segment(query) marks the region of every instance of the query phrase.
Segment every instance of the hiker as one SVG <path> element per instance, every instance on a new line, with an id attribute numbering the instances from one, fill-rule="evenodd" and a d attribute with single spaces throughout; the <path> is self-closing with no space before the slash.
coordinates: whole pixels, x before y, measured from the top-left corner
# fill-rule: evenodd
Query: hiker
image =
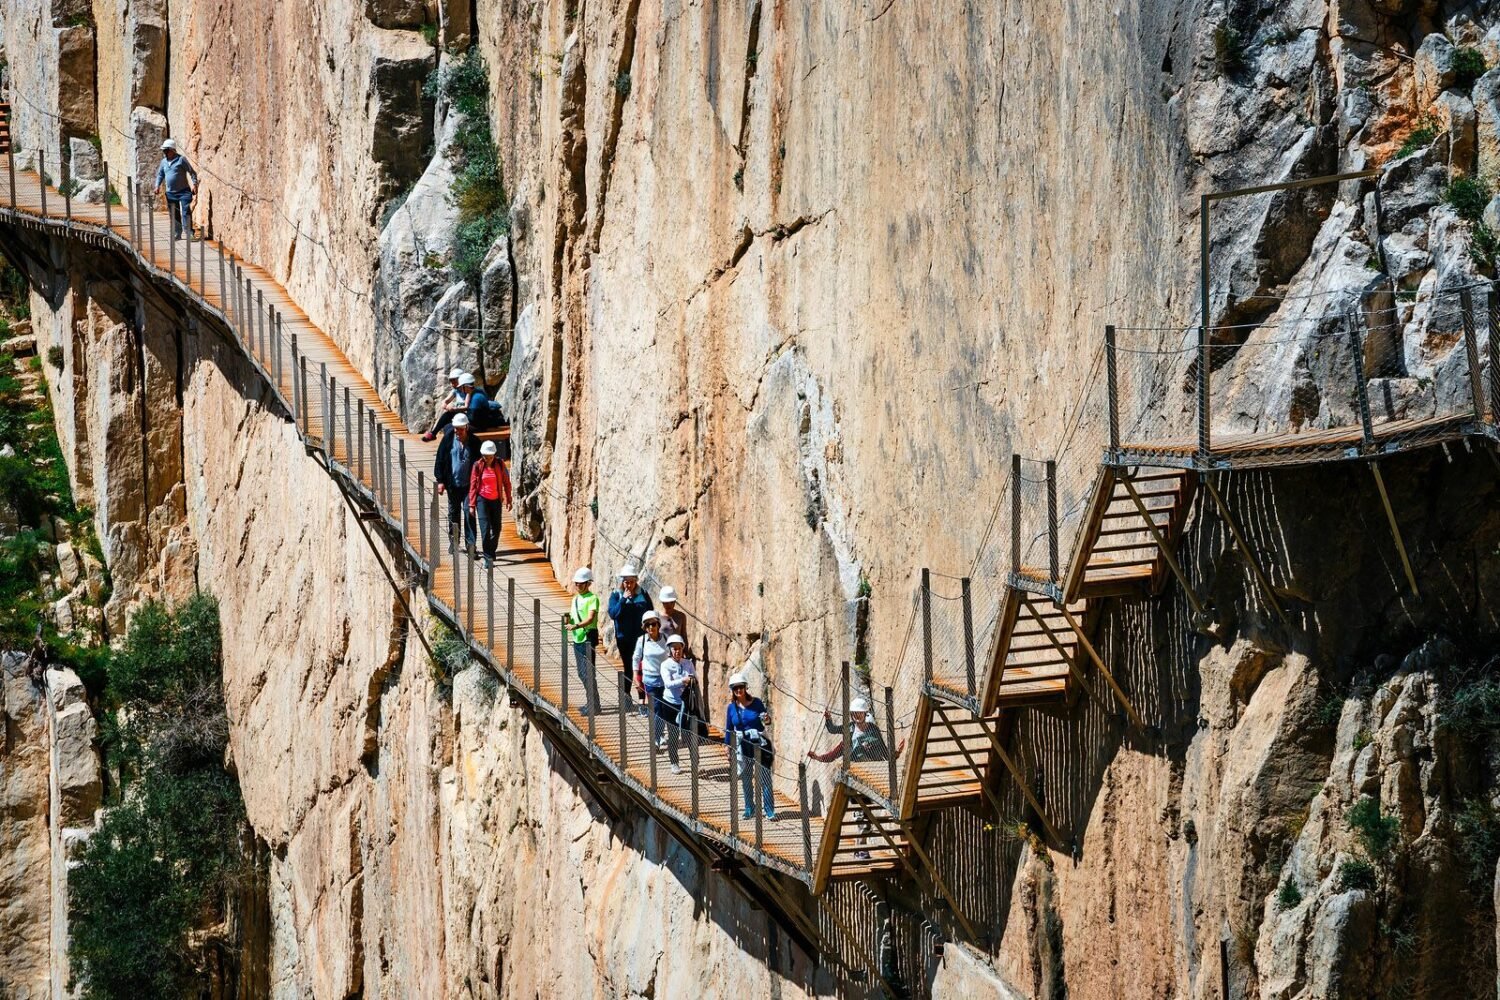
<path id="1" fill-rule="evenodd" d="M 732 750 L 738 745 L 740 778 L 743 795 L 743 819 L 753 818 L 754 803 L 752 774 L 758 771 L 762 794 L 762 806 L 766 819 L 775 819 L 771 769 L 774 751 L 766 732 L 771 720 L 762 699 L 749 695 L 747 676 L 742 672 L 737 672 L 728 679 L 732 698 L 726 707 L 725 726 L 725 740 Z"/>
<path id="2" fill-rule="evenodd" d="M 472 469 L 478 457 L 477 440 L 471 433 L 467 416 L 461 413 L 455 416 L 450 426 L 444 433 L 438 448 L 433 474 L 437 492 L 448 496 L 449 536 L 456 546 L 465 546 L 472 557 L 475 553 L 475 522 L 467 501 Z M 460 525 L 463 534 L 459 538 Z"/>
<path id="3" fill-rule="evenodd" d="M 581 714 L 587 716 L 597 714 L 599 706 L 596 680 L 593 668 L 598 641 L 599 597 L 591 589 L 593 576 L 589 567 L 581 567 L 575 572 L 573 579 L 576 591 L 570 607 L 569 623 L 576 672 L 584 689 L 584 704 Z"/>
<path id="4" fill-rule="evenodd" d="M 505 425 L 505 418 L 498 403 L 490 400 L 485 392 L 476 383 L 472 374 L 465 372 L 458 379 L 456 388 L 463 398 L 465 411 L 468 415 L 471 427 L 478 433 L 500 428 Z"/>
<path id="5" fill-rule="evenodd" d="M 695 669 L 682 636 L 673 634 L 665 641 L 670 654 L 661 663 L 663 693 L 657 704 L 657 714 L 666 724 L 667 751 L 673 774 L 683 773 L 679 762 L 678 745 L 682 728 L 693 722 L 686 712 L 686 697 L 695 686 Z"/>
<path id="6" fill-rule="evenodd" d="M 633 671 L 635 689 L 639 700 L 645 703 L 648 714 L 651 718 L 651 737 L 654 745 L 661 748 L 664 739 L 662 719 L 658 707 L 663 694 L 662 664 L 669 654 L 666 643 L 662 641 L 660 617 L 656 611 L 648 610 L 641 615 L 641 625 L 645 633 L 635 643 L 630 666 Z"/>
<path id="7" fill-rule="evenodd" d="M 674 588 L 670 586 L 663 586 L 658 593 L 662 605 L 661 614 L 664 629 L 668 635 L 674 635 L 682 636 L 686 641 L 687 631 L 687 617 L 685 612 L 677 606 L 677 594 Z"/>
<path id="8" fill-rule="evenodd" d="M 477 522 L 486 570 L 492 570 L 501 534 L 503 509 L 512 504 L 512 487 L 508 471 L 497 455 L 497 444 L 493 441 L 485 441 L 480 450 L 480 460 L 473 464 L 467 502 L 477 513 Z"/>
<path id="9" fill-rule="evenodd" d="M 179 153 L 174 139 L 166 139 L 161 146 L 163 158 L 157 169 L 153 194 L 158 193 L 165 187 L 166 198 L 172 225 L 172 239 L 176 240 L 184 237 L 191 241 L 193 236 L 191 208 L 198 184 L 198 176 L 186 157 Z"/>
<path id="10" fill-rule="evenodd" d="M 450 392 L 439 402 L 441 412 L 430 430 L 423 435 L 422 440 L 429 442 L 435 439 L 438 433 L 451 422 L 456 415 L 465 411 L 466 407 L 465 397 L 459 390 L 459 379 L 466 374 L 463 369 L 455 367 L 449 373 Z"/>
<path id="11" fill-rule="evenodd" d="M 862 697 L 856 697 L 849 703 L 850 729 L 849 759 L 851 763 L 870 761 L 883 761 L 888 759 L 889 752 L 879 727 L 870 716 L 870 703 Z M 822 754 L 810 749 L 807 757 L 827 764 L 842 756 L 845 747 L 841 739 L 836 746 Z M 830 734 L 843 736 L 843 726 L 834 724 L 830 711 L 824 710 L 824 727 Z"/>
<path id="12" fill-rule="evenodd" d="M 623 670 L 628 676 L 632 671 L 632 660 L 637 642 L 645 632 L 642 619 L 646 612 L 655 610 L 651 599 L 640 587 L 636 569 L 633 564 L 626 564 L 619 572 L 619 588 L 611 592 L 608 605 L 608 614 L 614 624 L 614 635 Z"/>

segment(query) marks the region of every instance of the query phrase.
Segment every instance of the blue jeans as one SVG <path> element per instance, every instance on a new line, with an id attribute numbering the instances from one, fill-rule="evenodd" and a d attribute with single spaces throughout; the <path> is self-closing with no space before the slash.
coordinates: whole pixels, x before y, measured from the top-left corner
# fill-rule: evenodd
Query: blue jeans
<path id="1" fill-rule="evenodd" d="M 593 715 L 598 713 L 599 705 L 596 674 L 594 669 L 595 653 L 595 644 L 591 641 L 572 643 L 576 672 L 583 689 L 583 702 L 582 715 Z"/>
<path id="2" fill-rule="evenodd" d="M 774 798 L 771 767 L 773 755 L 767 743 L 758 747 L 748 741 L 742 741 L 738 763 L 742 792 L 742 806 L 744 819 L 752 816 L 754 799 L 753 786 L 757 779 L 761 785 L 763 811 L 768 818 L 774 815 Z"/>
<path id="3" fill-rule="evenodd" d="M 476 537 L 474 515 L 467 505 L 467 486 L 462 489 L 448 488 L 447 493 L 448 500 L 449 532 L 450 538 L 456 536 L 461 519 L 463 527 L 464 543 L 469 549 L 474 549 Z"/>
<path id="4" fill-rule="evenodd" d="M 475 505 L 480 539 L 486 560 L 491 562 L 497 553 L 503 519 L 503 501 L 499 499 L 487 499 L 482 496 L 477 497 Z"/>
<path id="5" fill-rule="evenodd" d="M 668 705 L 663 698 L 665 688 L 663 684 L 659 682 L 654 685 L 648 682 L 645 686 L 647 697 L 646 709 L 651 718 L 651 737 L 653 744 L 660 742 L 664 734 L 664 724 L 667 717 L 663 713 Z"/>
<path id="6" fill-rule="evenodd" d="M 185 233 L 191 240 L 193 230 L 191 216 L 192 197 L 178 199 L 168 194 L 167 205 L 172 224 L 172 231 L 173 239 L 178 239 Z"/>

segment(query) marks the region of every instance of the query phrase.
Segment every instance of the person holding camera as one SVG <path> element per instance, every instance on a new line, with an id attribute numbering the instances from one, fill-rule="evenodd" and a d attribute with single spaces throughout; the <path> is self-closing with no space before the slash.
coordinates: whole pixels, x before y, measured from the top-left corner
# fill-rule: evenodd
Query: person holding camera
<path id="1" fill-rule="evenodd" d="M 771 766 L 775 750 L 765 732 L 771 721 L 762 699 L 749 695 L 747 676 L 742 672 L 737 672 L 728 679 L 732 697 L 726 708 L 725 740 L 733 753 L 738 747 L 740 777 L 743 794 L 743 819 L 752 819 L 755 800 L 753 792 L 754 779 L 759 778 L 764 816 L 768 819 L 775 819 Z"/>

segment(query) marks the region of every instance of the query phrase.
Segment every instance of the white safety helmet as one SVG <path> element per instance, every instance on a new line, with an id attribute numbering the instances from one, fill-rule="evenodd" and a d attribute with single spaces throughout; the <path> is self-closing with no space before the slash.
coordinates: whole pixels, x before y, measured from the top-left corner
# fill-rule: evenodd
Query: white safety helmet
<path id="1" fill-rule="evenodd" d="M 852 713 L 868 713 L 870 709 L 870 704 L 866 699 L 857 697 L 852 700 L 849 705 L 849 711 Z"/>
<path id="2" fill-rule="evenodd" d="M 732 689 L 736 687 L 743 686 L 748 687 L 748 678 L 744 672 L 737 672 L 730 676 L 728 682 L 728 686 Z"/>
<path id="3" fill-rule="evenodd" d="M 639 576 L 636 567 L 631 563 L 626 563 L 619 571 L 618 576 L 620 579 L 633 578 Z"/>
<path id="4" fill-rule="evenodd" d="M 453 426 L 458 427 L 465 427 L 469 425 L 469 420 L 468 415 L 461 413 L 455 415 L 452 421 Z"/>
<path id="5" fill-rule="evenodd" d="M 591 583 L 593 579 L 593 575 L 590 568 L 586 567 L 581 567 L 574 572 L 573 579 L 574 584 Z"/>
<path id="6" fill-rule="evenodd" d="M 683 646 L 685 649 L 686 645 L 684 638 L 680 635 L 674 634 L 668 637 L 666 641 L 668 646 L 677 645 Z"/>
<path id="7" fill-rule="evenodd" d="M 176 146 L 175 140 L 168 138 L 163 141 L 161 147 L 162 151 L 175 150 Z"/>
<path id="8" fill-rule="evenodd" d="M 675 603 L 678 599 L 677 594 L 674 588 L 670 586 L 665 586 L 660 589 L 659 598 L 663 603 Z"/>
<path id="9" fill-rule="evenodd" d="M 459 386 L 468 386 L 476 384 L 474 378 L 469 372 L 462 372 L 457 378 Z"/>
<path id="10" fill-rule="evenodd" d="M 495 441 L 484 441 L 481 447 L 481 454 L 484 456 L 494 456 L 497 452 L 497 447 Z"/>
<path id="11" fill-rule="evenodd" d="M 642 614 L 641 621 L 643 625 L 648 622 L 660 622 L 660 617 L 656 611 L 652 610 Z"/>
<path id="12" fill-rule="evenodd" d="M 465 373 L 463 369 L 456 367 L 450 371 L 448 378 L 452 381 L 456 381 L 462 378 Z"/>

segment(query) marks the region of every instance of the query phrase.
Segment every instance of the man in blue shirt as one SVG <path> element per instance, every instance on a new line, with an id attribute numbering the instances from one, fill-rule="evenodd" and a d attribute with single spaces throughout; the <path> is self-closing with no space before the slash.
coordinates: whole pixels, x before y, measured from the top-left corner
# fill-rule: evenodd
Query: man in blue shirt
<path id="1" fill-rule="evenodd" d="M 468 373 L 461 373 L 457 383 L 457 390 L 464 398 L 464 409 L 468 416 L 471 429 L 476 432 L 489 431 L 503 426 L 506 421 L 498 403 L 490 400 L 486 393 L 477 385 L 473 376 Z"/>
<path id="2" fill-rule="evenodd" d="M 168 139 L 162 143 L 163 158 L 156 174 L 154 193 L 159 192 L 165 187 L 168 208 L 172 223 L 172 236 L 174 240 L 182 238 L 185 232 L 187 240 L 192 240 L 191 204 L 196 192 L 198 177 L 188 160 L 178 152 L 174 140 Z"/>

